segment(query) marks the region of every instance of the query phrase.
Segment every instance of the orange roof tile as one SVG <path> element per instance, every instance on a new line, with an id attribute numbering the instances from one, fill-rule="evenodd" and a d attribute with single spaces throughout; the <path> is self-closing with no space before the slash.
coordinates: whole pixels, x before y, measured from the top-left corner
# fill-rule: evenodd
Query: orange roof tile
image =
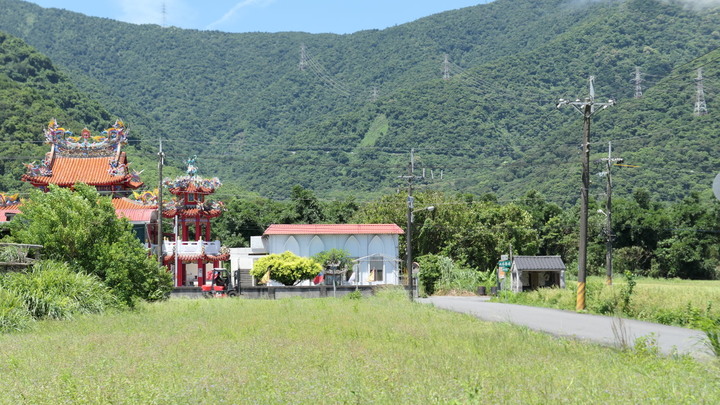
<path id="1" fill-rule="evenodd" d="M 403 230 L 395 224 L 315 224 L 311 225 L 303 224 L 272 224 L 265 230 L 264 235 L 287 235 L 310 234 L 314 235 L 325 234 L 332 234 L 336 235 L 341 234 L 345 235 L 350 234 L 404 234 Z"/>
<path id="2" fill-rule="evenodd" d="M 33 176 L 28 174 L 22 175 L 22 180 L 31 182 L 36 185 L 46 185 L 53 184 L 68 187 L 78 183 L 83 183 L 94 186 L 105 185 L 114 185 L 125 184 L 127 188 L 138 188 L 143 183 L 130 182 L 132 175 L 113 176 L 107 171 L 110 167 L 108 157 L 68 157 L 58 156 L 53 159 L 51 168 L 52 172 L 52 176 Z M 127 164 L 127 160 L 124 153 L 121 153 L 120 164 Z"/>

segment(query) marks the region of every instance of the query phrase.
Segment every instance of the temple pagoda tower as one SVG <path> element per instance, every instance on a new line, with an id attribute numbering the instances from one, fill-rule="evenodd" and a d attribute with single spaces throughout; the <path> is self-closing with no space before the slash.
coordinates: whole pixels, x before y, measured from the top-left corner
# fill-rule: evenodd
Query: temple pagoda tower
<path id="1" fill-rule="evenodd" d="M 163 217 L 175 219 L 175 241 L 164 241 L 164 262 L 173 271 L 175 278 L 175 285 L 179 287 L 183 286 L 204 285 L 213 268 L 221 267 L 223 261 L 229 260 L 229 250 L 221 245 L 219 240 L 211 241 L 211 218 L 218 217 L 224 211 L 222 202 L 206 200 L 206 197 L 212 194 L 222 184 L 217 178 L 205 179 L 197 175 L 197 169 L 194 157 L 188 160 L 187 175 L 171 180 L 165 179 L 163 183 L 174 196 L 173 200 L 163 204 Z"/>

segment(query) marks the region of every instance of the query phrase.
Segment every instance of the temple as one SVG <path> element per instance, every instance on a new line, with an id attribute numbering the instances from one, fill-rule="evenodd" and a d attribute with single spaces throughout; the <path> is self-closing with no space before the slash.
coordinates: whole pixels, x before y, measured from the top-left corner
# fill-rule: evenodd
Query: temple
<path id="1" fill-rule="evenodd" d="M 41 162 L 26 163 L 27 172 L 20 178 L 41 190 L 47 191 L 50 185 L 72 188 L 76 183 L 84 183 L 95 187 L 101 195 L 110 195 L 118 217 L 125 217 L 132 223 L 135 233 L 144 244 L 150 242 L 152 223 L 157 221 L 157 199 L 154 192 L 139 193 L 134 191 L 143 185 L 138 172 L 130 170 L 126 155 L 121 146 L 127 144 L 127 130 L 123 122 L 119 120 L 99 135 L 92 135 L 91 131 L 84 127 L 79 136 L 60 126 L 54 118 L 44 131 L 46 143 L 50 144 L 50 150 Z M 6 205 L 4 220 L 9 220 L 8 214 L 19 213 L 19 203 L 11 207 Z"/>
<path id="2" fill-rule="evenodd" d="M 21 179 L 44 191 L 48 190 L 50 185 L 72 188 L 76 183 L 84 183 L 95 187 L 100 194 L 110 196 L 117 216 L 127 218 L 133 225 L 133 229 L 140 240 L 152 252 L 157 251 L 158 243 L 158 191 L 136 191 L 144 185 L 137 171 L 130 171 L 126 155 L 121 149 L 127 142 L 128 131 L 122 121 L 118 121 L 99 135 L 95 136 L 85 127 L 78 136 L 61 127 L 54 118 L 44 131 L 46 143 L 50 144 L 51 148 L 42 161 L 26 164 L 27 171 Z M 176 286 L 202 286 L 206 281 L 206 275 L 229 259 L 229 250 L 221 245 L 219 240 L 211 241 L 211 228 L 210 219 L 221 215 L 223 208 L 222 202 L 212 202 L 205 199 L 222 184 L 217 178 L 205 179 L 197 175 L 194 156 L 188 162 L 187 175 L 172 180 L 164 179 L 163 184 L 174 197 L 169 201 L 163 201 L 163 217 L 174 219 L 174 233 L 166 234 L 162 242 L 164 263 L 173 274 Z M 21 203 L 17 194 L 12 195 L 0 194 L 0 222 L 8 221 L 21 210 Z"/>
<path id="3" fill-rule="evenodd" d="M 205 179 L 197 175 L 197 169 L 194 157 L 188 160 L 187 175 L 179 177 L 173 180 L 164 180 L 163 184 L 174 196 L 172 201 L 165 203 L 163 209 L 163 218 L 174 218 L 175 230 L 171 240 L 166 240 L 163 247 L 165 264 L 172 270 L 175 277 L 175 285 L 179 287 L 204 285 L 212 272 L 213 268 L 221 267 L 223 261 L 227 261 L 230 257 L 228 248 L 222 247 L 219 240 L 211 241 L 211 224 L 210 219 L 221 215 L 223 208 L 222 202 L 210 201 L 205 198 L 222 185 L 218 178 Z"/>

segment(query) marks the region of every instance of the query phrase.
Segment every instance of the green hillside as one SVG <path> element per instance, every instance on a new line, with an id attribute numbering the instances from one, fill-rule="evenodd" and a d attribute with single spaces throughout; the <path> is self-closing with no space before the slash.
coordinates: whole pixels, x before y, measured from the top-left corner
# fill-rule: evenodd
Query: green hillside
<path id="1" fill-rule="evenodd" d="M 138 161 L 151 161 L 159 137 L 168 149 L 168 163 L 179 168 L 188 156 L 197 152 L 203 175 L 218 175 L 227 184 L 271 197 L 285 197 L 297 183 L 324 196 L 351 194 L 372 196 L 402 188 L 411 149 L 415 149 L 417 175 L 424 168 L 429 187 L 480 194 L 492 191 L 505 199 L 517 198 L 530 188 L 541 190 L 551 201 L 572 204 L 578 196 L 581 117 L 569 108 L 555 110 L 557 99 L 587 96 L 587 76 L 594 75 L 598 99 L 616 98 L 618 106 L 597 114 L 593 123 L 593 158 L 601 158 L 611 139 L 618 155 L 640 168 L 618 170 L 614 177 L 619 194 L 643 184 L 660 199 L 679 200 L 691 190 L 708 189 L 717 168 L 716 116 L 717 68 L 720 14 L 715 10 L 692 11 L 668 1 L 636 0 L 580 3 L 563 0 L 504 0 L 439 14 L 388 29 L 364 31 L 348 35 L 292 33 L 262 34 L 235 34 L 127 24 L 55 9 L 46 9 L 18 0 L 0 0 L 0 29 L 24 39 L 62 67 L 77 86 L 131 124 L 140 140 Z M 703 67 L 709 115 L 693 116 L 696 69 Z M 644 74 L 644 97 L 634 100 L 633 73 L 637 65 Z M 38 131 L 12 135 L 34 140 L 40 139 Z M 603 179 L 595 178 L 593 193 L 601 193 Z M 301 61 L 301 46 L 307 58 Z"/>

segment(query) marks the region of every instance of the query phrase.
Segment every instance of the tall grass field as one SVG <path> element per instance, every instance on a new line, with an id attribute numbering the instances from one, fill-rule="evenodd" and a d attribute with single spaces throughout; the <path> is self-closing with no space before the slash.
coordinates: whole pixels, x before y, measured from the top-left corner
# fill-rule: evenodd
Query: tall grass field
<path id="1" fill-rule="evenodd" d="M 485 323 L 467 315 L 447 312 L 388 293 L 369 298 L 257 300 L 236 299 L 176 300 L 146 305 L 135 311 L 96 315 L 83 315 L 68 321 L 40 321 L 30 331 L 0 335 L 0 404 L 110 403 L 114 404 L 375 403 L 512 403 L 535 404 L 562 403 L 607 403 L 622 404 L 655 403 L 691 404 L 720 402 L 720 368 L 715 361 L 699 363 L 689 358 L 660 358 L 651 350 L 622 351 L 553 337 L 506 324 Z"/>
<path id="2" fill-rule="evenodd" d="M 588 277 L 586 297 L 587 308 L 589 312 L 607 315 L 614 315 L 670 325 L 695 328 L 700 317 L 720 320 L 720 281 L 716 280 L 711 281 L 645 278 L 637 278 L 631 294 L 627 292 L 627 280 L 621 276 L 616 276 L 612 286 L 606 286 L 603 277 Z M 562 309 L 575 310 L 577 281 L 568 281 L 566 289 L 548 288 L 516 294 L 505 292 L 498 297 L 497 301 Z M 627 297 L 627 305 L 622 304 Z"/>

